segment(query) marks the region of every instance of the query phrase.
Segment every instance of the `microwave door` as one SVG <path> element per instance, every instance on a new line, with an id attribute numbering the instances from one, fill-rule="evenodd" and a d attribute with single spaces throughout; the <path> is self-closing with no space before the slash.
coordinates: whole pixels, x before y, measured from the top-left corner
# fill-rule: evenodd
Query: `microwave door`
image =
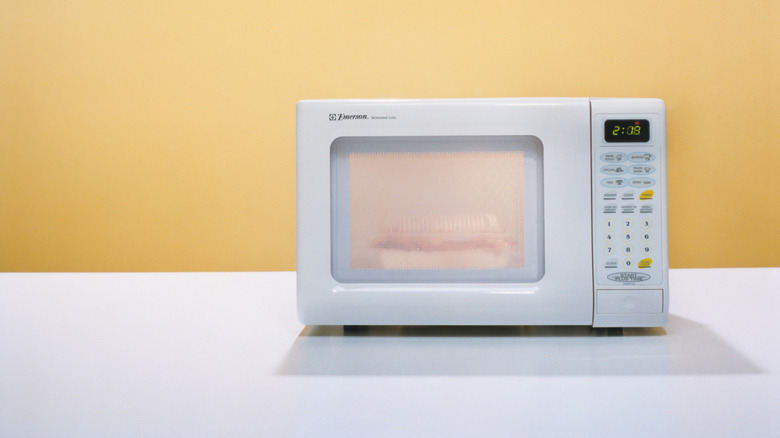
<path id="1" fill-rule="evenodd" d="M 501 105 L 453 103 L 434 111 L 405 101 L 380 104 L 383 114 L 398 114 L 395 124 L 375 124 L 369 119 L 329 128 L 330 136 L 324 140 L 309 132 L 299 133 L 299 270 L 299 315 L 308 324 L 593 324 L 589 106 L 587 100 L 570 99 L 551 105 Z M 299 127 L 310 117 L 323 124 L 329 113 L 371 113 L 373 108 L 325 109 L 316 104 L 299 110 Z M 326 187 L 325 200 L 305 193 L 322 193 Z M 301 149 L 318 149 L 304 155 Z"/>

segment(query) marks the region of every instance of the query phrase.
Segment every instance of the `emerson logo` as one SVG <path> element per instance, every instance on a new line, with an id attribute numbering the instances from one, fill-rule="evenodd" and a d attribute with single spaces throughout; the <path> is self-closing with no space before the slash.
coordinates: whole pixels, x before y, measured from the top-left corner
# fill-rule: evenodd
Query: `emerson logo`
<path id="1" fill-rule="evenodd" d="M 365 120 L 368 118 L 366 114 L 360 115 L 354 115 L 339 113 L 341 114 L 335 114 L 331 113 L 330 115 L 329 113 L 329 119 L 330 121 L 353 120 Z"/>

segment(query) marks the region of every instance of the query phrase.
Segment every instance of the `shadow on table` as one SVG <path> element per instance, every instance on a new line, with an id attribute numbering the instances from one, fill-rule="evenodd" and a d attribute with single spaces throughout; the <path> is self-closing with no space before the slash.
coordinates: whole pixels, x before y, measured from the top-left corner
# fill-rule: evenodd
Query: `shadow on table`
<path id="1" fill-rule="evenodd" d="M 307 326 L 296 340 L 278 372 L 283 375 L 581 375 L 679 375 L 702 374 L 755 374 L 764 372 L 733 349 L 705 326 L 690 320 L 671 315 L 667 328 L 627 328 L 622 331 L 576 326 L 533 327 L 529 326 L 476 327 L 418 326 L 374 326 L 353 332 L 344 332 L 341 326 Z"/>

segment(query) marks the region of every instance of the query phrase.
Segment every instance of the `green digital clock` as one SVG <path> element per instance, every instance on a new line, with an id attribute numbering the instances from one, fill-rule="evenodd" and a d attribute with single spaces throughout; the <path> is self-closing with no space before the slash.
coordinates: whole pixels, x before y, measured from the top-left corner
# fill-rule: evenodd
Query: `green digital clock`
<path id="1" fill-rule="evenodd" d="M 649 121 L 644 119 L 637 120 L 633 119 L 630 120 L 606 120 L 604 127 L 605 129 L 604 134 L 606 142 L 648 142 L 650 137 L 649 128 Z"/>

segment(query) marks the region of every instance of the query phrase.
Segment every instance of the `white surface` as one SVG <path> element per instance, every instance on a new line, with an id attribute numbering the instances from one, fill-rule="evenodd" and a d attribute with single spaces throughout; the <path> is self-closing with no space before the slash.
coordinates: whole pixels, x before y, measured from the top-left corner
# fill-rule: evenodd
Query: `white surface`
<path id="1" fill-rule="evenodd" d="M 372 328 L 366 333 L 346 337 L 333 327 L 303 327 L 295 317 L 295 273 L 91 274 L 0 274 L 0 437 L 211 436 L 334 436 L 338 437 L 429 436 L 634 436 L 777 436 L 780 426 L 780 317 L 780 269 L 733 269 L 725 270 L 671 270 L 673 294 L 667 329 L 627 329 L 623 336 L 607 336 L 607 330 L 585 327 L 413 328 Z"/>

